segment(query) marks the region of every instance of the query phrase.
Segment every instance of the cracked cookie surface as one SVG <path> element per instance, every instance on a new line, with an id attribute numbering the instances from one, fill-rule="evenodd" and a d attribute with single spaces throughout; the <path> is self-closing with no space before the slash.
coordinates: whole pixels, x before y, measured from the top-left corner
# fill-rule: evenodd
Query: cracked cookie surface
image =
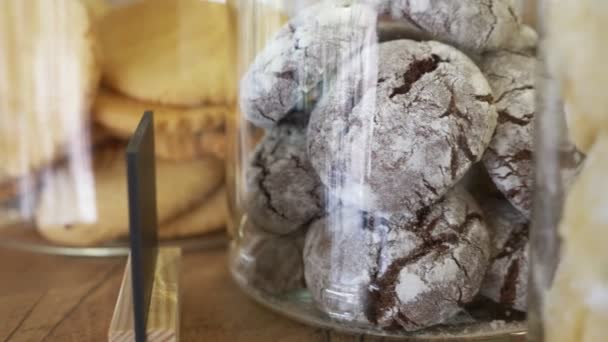
<path id="1" fill-rule="evenodd" d="M 480 293 L 496 302 L 520 311 L 527 311 L 527 292 L 529 268 L 528 240 L 529 227 L 528 222 L 506 199 L 487 198 L 479 202 L 485 216 L 488 228 L 491 235 L 491 248 L 492 254 L 489 268 L 483 281 Z"/>
<path id="2" fill-rule="evenodd" d="M 471 52 L 482 52 L 510 46 L 513 42 L 512 38 L 518 32 L 521 21 L 520 17 L 513 0 L 372 0 L 371 0 L 365 0 L 369 3 L 374 4 L 379 12 L 388 14 L 395 19 L 402 20 L 435 39 L 458 47 Z"/>
<path id="3" fill-rule="evenodd" d="M 376 43 L 376 13 L 370 6 L 354 4 L 346 5 L 330 2 L 326 2 L 306 9 L 287 23 L 257 57 L 252 65 L 241 81 L 241 95 L 240 102 L 241 110 L 254 125 L 267 128 L 273 126 L 301 102 L 306 100 L 317 91 L 320 82 L 331 77 L 338 63 L 365 45 Z"/>
<path id="4" fill-rule="evenodd" d="M 413 331 L 444 322 L 461 310 L 461 305 L 471 301 L 479 289 L 489 258 L 489 237 L 478 206 L 466 191 L 456 188 L 433 206 L 419 211 L 415 217 L 396 215 L 371 214 L 346 208 L 315 222 L 307 233 L 304 251 L 305 275 L 307 285 L 319 307 L 332 316 L 342 319 L 373 322 L 383 327 L 390 327 Z"/>
<path id="5" fill-rule="evenodd" d="M 437 200 L 447 192 L 482 155 L 496 126 L 496 113 L 491 90 L 484 76 L 468 57 L 452 47 L 436 42 L 417 42 L 409 40 L 397 40 L 366 49 L 341 70 L 330 92 L 323 97 L 311 115 L 307 136 L 308 150 L 312 164 L 331 194 L 363 210 L 413 213 Z"/>
<path id="6" fill-rule="evenodd" d="M 507 198 L 524 216 L 529 218 L 532 205 L 533 166 L 532 161 L 534 137 L 534 117 L 536 112 L 535 83 L 537 61 L 535 57 L 530 54 L 504 51 L 485 54 L 480 66 L 493 89 L 496 99 L 495 105 L 498 113 L 498 123 L 495 134 L 483 158 L 483 162 L 490 176 L 497 187 Z M 561 171 L 564 183 L 568 184 L 576 173 L 584 158 L 571 143 L 566 146 L 560 147 Z"/>
<path id="7" fill-rule="evenodd" d="M 483 158 L 483 162 L 491 178 L 498 188 L 517 209 L 529 217 L 532 202 L 531 193 L 533 174 L 532 162 L 533 140 L 533 123 L 536 109 L 535 102 L 535 76 L 537 61 L 535 57 L 530 55 L 502 51 L 485 55 L 480 66 L 493 89 L 496 99 L 495 105 L 498 113 L 498 122 L 495 133 Z"/>
<path id="8" fill-rule="evenodd" d="M 309 162 L 306 152 L 306 144 L 305 125 L 300 122 L 282 122 L 268 132 L 258 146 L 251 160 L 247 173 L 248 195 L 248 218 L 261 229 L 275 234 L 287 234 L 309 225 L 311 221 L 319 217 L 324 210 L 324 188 Z"/>

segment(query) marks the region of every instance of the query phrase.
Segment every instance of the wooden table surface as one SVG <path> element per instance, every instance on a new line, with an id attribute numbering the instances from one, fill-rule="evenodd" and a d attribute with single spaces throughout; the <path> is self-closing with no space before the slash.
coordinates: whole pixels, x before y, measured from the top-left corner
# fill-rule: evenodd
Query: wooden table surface
<path id="1" fill-rule="evenodd" d="M 0 248 L 0 341 L 105 341 L 125 264 L 125 258 L 82 258 L 41 255 Z M 231 279 L 227 269 L 226 252 L 223 248 L 186 254 L 182 262 L 181 284 L 182 288 L 182 318 L 181 327 L 182 341 L 262 341 L 266 342 L 303 341 L 380 341 L 374 338 L 361 336 L 348 336 L 305 326 L 282 317 L 260 306 L 241 293 Z"/>

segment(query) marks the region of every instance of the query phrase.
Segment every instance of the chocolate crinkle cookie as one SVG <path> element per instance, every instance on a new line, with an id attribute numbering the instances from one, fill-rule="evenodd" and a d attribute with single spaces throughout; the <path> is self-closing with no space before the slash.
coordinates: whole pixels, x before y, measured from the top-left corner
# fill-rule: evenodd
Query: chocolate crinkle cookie
<path id="1" fill-rule="evenodd" d="M 480 293 L 484 296 L 496 302 L 519 311 L 526 311 L 527 305 L 527 292 L 529 268 L 529 242 L 529 223 L 507 200 L 496 198 L 488 198 L 479 202 L 484 212 L 489 231 L 492 237 L 491 241 L 492 253 L 490 264 L 482 285 Z"/>
<path id="2" fill-rule="evenodd" d="M 324 188 L 309 162 L 306 151 L 306 142 L 305 125 L 301 122 L 291 120 L 283 121 L 268 132 L 259 144 L 253 155 L 247 170 L 248 210 L 248 218 L 261 229 L 275 234 L 288 234 L 300 229 L 305 228 L 314 220 L 320 217 L 325 210 L 324 197 Z"/>
<path id="3" fill-rule="evenodd" d="M 377 257 L 379 241 L 371 226 L 370 215 L 354 208 L 346 207 L 340 207 L 326 216 L 314 222 L 309 229 L 306 236 L 304 252 L 305 277 L 307 286 L 320 309 L 331 317 L 342 321 L 368 322 L 365 314 L 369 305 L 369 288 L 372 278 L 372 270 L 377 269 Z"/>
<path id="4" fill-rule="evenodd" d="M 483 162 L 490 176 L 498 188 L 505 196 L 525 217 L 529 217 L 532 204 L 532 190 L 533 170 L 532 161 L 534 132 L 533 127 L 536 110 L 535 93 L 535 81 L 537 61 L 534 55 L 529 55 L 524 53 L 507 51 L 501 51 L 485 54 L 480 66 L 493 89 L 496 100 L 495 104 L 498 114 L 498 124 L 493 138 L 483 158 Z M 583 161 L 583 157 L 571 144 L 570 148 L 565 147 L 562 156 L 565 160 L 561 163 L 563 181 L 567 184 Z"/>
<path id="5" fill-rule="evenodd" d="M 240 243 L 240 248 L 233 250 L 234 253 L 239 253 L 231 258 L 239 282 L 252 286 L 268 294 L 282 294 L 305 287 L 302 254 L 305 234 L 301 231 L 293 234 L 280 236 L 268 233 L 249 223 L 242 228 Z"/>
<path id="6" fill-rule="evenodd" d="M 464 304 L 470 302 L 479 290 L 489 259 L 489 238 L 481 213 L 472 197 L 464 190 L 456 188 L 431 207 L 420 210 L 414 218 L 400 215 L 371 214 L 350 208 L 343 208 L 314 223 L 307 234 L 304 250 L 305 275 L 306 283 L 319 307 L 335 318 L 365 322 L 372 322 L 386 328 L 396 328 L 413 331 L 444 322 L 459 312 Z"/>
<path id="7" fill-rule="evenodd" d="M 365 50 L 340 71 L 329 93 L 325 94 L 311 115 L 307 136 L 309 156 L 312 164 L 331 194 L 366 211 L 407 212 L 411 214 L 433 203 L 446 193 L 483 154 L 495 129 L 497 116 L 493 103 L 492 92 L 484 76 L 468 57 L 454 48 L 441 43 L 400 40 L 383 43 Z"/>
<path id="8" fill-rule="evenodd" d="M 483 162 L 487 169 L 490 176 L 500 191 L 510 200 L 512 204 L 528 216 L 531 206 L 531 194 L 533 174 L 532 161 L 533 139 L 533 123 L 536 109 L 535 104 L 535 77 L 537 61 L 535 57 L 504 51 L 485 55 L 480 66 L 492 87 L 497 100 L 495 104 L 498 114 L 498 123 L 495 134 L 483 158 Z"/>
<path id="9" fill-rule="evenodd" d="M 479 52 L 494 50 L 510 46 L 521 25 L 520 17 L 514 0 L 377 0 L 365 0 L 365 2 L 374 5 L 377 11 L 382 14 L 387 14 L 396 19 L 405 21 L 427 35 L 435 39 L 455 46 L 466 51 Z"/>
<path id="10" fill-rule="evenodd" d="M 339 2 L 324 2 L 305 9 L 286 24 L 256 58 L 254 62 L 241 81 L 240 102 L 241 110 L 253 124 L 266 128 L 272 127 L 301 102 L 310 98 L 311 94 L 317 92 L 319 83 L 330 78 L 337 65 L 344 59 L 359 51 L 362 46 L 376 43 L 376 13 L 370 6 L 358 4 L 350 4 Z"/>

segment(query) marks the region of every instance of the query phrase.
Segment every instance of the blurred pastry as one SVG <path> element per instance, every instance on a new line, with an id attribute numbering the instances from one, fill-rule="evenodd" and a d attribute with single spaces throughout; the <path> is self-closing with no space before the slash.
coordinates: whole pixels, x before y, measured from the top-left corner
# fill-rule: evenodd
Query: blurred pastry
<path id="1" fill-rule="evenodd" d="M 208 155 L 213 155 L 223 158 L 225 141 L 224 126 L 225 118 L 230 108 L 225 105 L 215 105 L 194 107 L 180 106 L 171 106 L 155 103 L 138 101 L 112 91 L 102 88 L 99 93 L 94 106 L 94 119 L 116 136 L 127 140 L 134 131 L 144 111 L 149 110 L 154 111 L 155 141 L 157 156 L 167 160 L 189 160 Z"/>
<path id="2" fill-rule="evenodd" d="M 96 201 L 82 201 L 76 190 L 64 185 L 71 178 L 68 167 L 54 170 L 46 177 L 36 215 L 36 225 L 40 233 L 49 240 L 56 243 L 77 246 L 88 246 L 106 242 L 128 235 L 128 203 L 126 174 L 123 145 L 110 144 L 95 154 L 94 179 L 96 192 L 94 196 Z M 156 189 L 158 220 L 160 225 L 199 206 L 200 202 L 221 186 L 224 175 L 223 164 L 215 158 L 208 157 L 193 161 L 176 163 L 156 160 Z M 92 209 L 83 207 L 88 203 L 97 203 L 95 217 L 88 224 L 82 217 L 81 212 Z"/>
<path id="3" fill-rule="evenodd" d="M 195 106 L 205 104 L 233 104 L 236 98 L 235 51 L 235 41 L 228 8 L 225 4 L 196 0 L 148 0 L 134 3 L 117 9 L 106 15 L 100 23 L 100 33 L 104 54 L 104 83 L 123 94 L 139 100 L 166 104 Z"/>
<path id="4" fill-rule="evenodd" d="M 198 207 L 189 212 L 185 213 L 162 225 L 159 230 L 159 237 L 164 239 L 190 237 L 188 236 L 203 234 L 219 230 L 225 228 L 227 217 L 227 200 L 225 187 L 221 187 L 212 194 Z"/>

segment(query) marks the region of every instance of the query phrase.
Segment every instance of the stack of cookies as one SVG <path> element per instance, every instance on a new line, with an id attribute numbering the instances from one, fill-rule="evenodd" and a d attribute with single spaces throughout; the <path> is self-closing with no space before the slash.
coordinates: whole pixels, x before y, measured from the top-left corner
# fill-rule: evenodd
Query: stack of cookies
<path id="1" fill-rule="evenodd" d="M 103 86 L 98 95 L 93 110 L 95 120 L 119 138 L 127 139 L 136 126 L 143 111 L 147 109 L 154 110 L 157 155 L 164 160 L 186 161 L 209 155 L 223 158 L 225 140 L 224 133 L 224 117 L 233 109 L 235 100 L 235 52 L 234 29 L 230 23 L 228 7 L 220 4 L 196 0 L 153 0 L 139 2 L 111 11 L 103 17 L 98 26 L 103 56 Z"/>
<path id="2" fill-rule="evenodd" d="M 224 183 L 225 117 L 233 110 L 235 101 L 235 34 L 227 5 L 197 0 L 158 0 L 132 1 L 113 8 L 103 0 L 70 1 L 62 0 L 32 0 L 27 2 L 9 1 L 1 5 L 0 56 L 2 60 L 0 74 L 10 76 L 10 80 L 0 79 L 0 97 L 9 99 L 0 103 L 0 120 L 12 124 L 0 124 L 0 200 L 14 201 L 20 193 L 31 202 L 33 218 L 41 235 L 54 243 L 78 246 L 98 245 L 126 236 L 128 232 L 126 178 L 124 153 L 127 141 L 135 129 L 144 111 L 151 110 L 155 112 L 155 142 L 157 158 L 157 196 L 161 238 L 180 238 L 222 229 L 227 215 Z M 34 25 L 23 26 L 14 16 L 20 13 L 44 13 Z M 18 115 L 24 120 L 16 120 L 8 114 Z"/>
<path id="3" fill-rule="evenodd" d="M 383 328 L 413 331 L 448 322 L 482 295 L 509 309 L 525 311 L 528 252 L 528 230 L 532 191 L 533 120 L 535 115 L 536 31 L 522 24 L 519 13 L 511 0 L 371 1 L 324 3 L 306 8 L 288 22 L 256 59 L 241 81 L 240 108 L 249 121 L 267 132 L 253 154 L 247 171 L 248 199 L 247 224 L 243 228 L 240 254 L 235 259 L 242 278 L 269 294 L 276 294 L 307 287 L 320 311 L 337 320 Z M 566 183 L 576 173 L 584 157 L 572 146 L 566 147 L 563 156 L 569 160 L 560 174 Z M 290 242 L 290 249 L 275 245 L 275 268 L 266 267 L 269 245 Z M 383 33 L 379 20 L 394 22 L 390 36 Z M 484 175 L 489 179 L 481 183 L 474 173 Z M 291 267 L 281 267 L 283 260 Z"/>

